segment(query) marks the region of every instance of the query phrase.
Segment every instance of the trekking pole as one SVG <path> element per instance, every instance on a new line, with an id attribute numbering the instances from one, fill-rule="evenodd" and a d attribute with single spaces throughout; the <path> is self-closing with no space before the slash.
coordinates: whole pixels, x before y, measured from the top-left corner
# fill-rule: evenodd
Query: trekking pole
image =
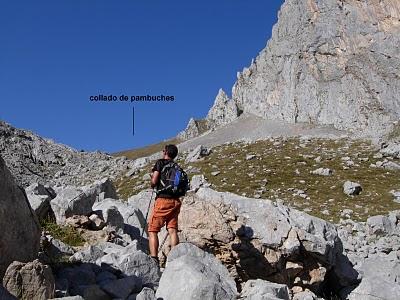
<path id="1" fill-rule="evenodd" d="M 169 235 L 168 230 L 159 248 L 158 253 L 160 253 L 161 252 L 164 245 Z"/>
<path id="2" fill-rule="evenodd" d="M 143 227 L 141 235 L 141 240 L 143 237 L 143 235 L 145 230 L 147 226 L 147 220 L 151 205 L 153 196 L 154 194 L 155 189 L 153 189 L 149 202 L 147 210 L 145 219 L 145 223 Z"/>

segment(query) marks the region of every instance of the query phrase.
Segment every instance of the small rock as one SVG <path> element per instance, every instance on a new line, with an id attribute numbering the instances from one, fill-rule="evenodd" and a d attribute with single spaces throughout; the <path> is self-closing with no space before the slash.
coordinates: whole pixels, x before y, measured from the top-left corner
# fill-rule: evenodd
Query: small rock
<path id="1" fill-rule="evenodd" d="M 250 154 L 246 155 L 246 159 L 245 157 L 246 160 L 251 160 L 255 158 L 256 156 L 257 155 Z"/>
<path id="2" fill-rule="evenodd" d="M 346 181 L 343 186 L 343 192 L 348 195 L 352 196 L 355 195 L 359 195 L 362 190 L 361 184 L 349 181 Z"/>
<path id="3" fill-rule="evenodd" d="M 107 224 L 96 214 L 92 214 L 89 218 L 92 223 L 91 224 L 91 228 L 94 230 L 101 230 Z"/>
<path id="4" fill-rule="evenodd" d="M 215 172 L 211 172 L 212 177 L 213 176 L 216 176 L 220 174 L 220 171 L 213 171 Z"/>
<path id="5" fill-rule="evenodd" d="M 311 171 L 311 174 L 323 176 L 329 176 L 333 174 L 333 171 L 331 169 L 327 168 L 319 168 L 313 171 Z"/>
<path id="6" fill-rule="evenodd" d="M 394 196 L 394 202 L 399 203 L 400 203 L 400 191 L 396 191 L 392 190 L 390 193 Z"/>

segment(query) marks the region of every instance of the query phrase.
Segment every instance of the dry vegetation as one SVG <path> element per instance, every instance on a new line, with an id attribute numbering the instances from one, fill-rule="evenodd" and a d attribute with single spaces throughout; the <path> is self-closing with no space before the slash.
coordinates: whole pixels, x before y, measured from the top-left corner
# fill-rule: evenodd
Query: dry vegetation
<path id="1" fill-rule="evenodd" d="M 180 142 L 178 138 L 174 138 L 172 139 L 166 140 L 162 142 L 154 144 L 144 147 L 136 149 L 128 150 L 119 152 L 112 154 L 115 156 L 124 156 L 128 158 L 133 160 L 142 157 L 148 156 L 159 151 L 166 145 L 169 144 L 177 144 Z"/>

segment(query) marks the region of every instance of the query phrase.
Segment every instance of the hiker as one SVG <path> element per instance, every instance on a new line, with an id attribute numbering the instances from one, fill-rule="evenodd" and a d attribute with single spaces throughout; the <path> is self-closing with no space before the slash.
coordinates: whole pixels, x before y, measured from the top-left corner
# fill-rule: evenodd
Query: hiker
<path id="1" fill-rule="evenodd" d="M 188 183 L 186 174 L 174 161 L 178 153 L 177 146 L 170 144 L 165 146 L 162 159 L 157 160 L 152 170 L 151 181 L 151 187 L 156 189 L 156 198 L 152 213 L 149 220 L 148 228 L 150 256 L 158 261 L 158 252 L 159 244 L 158 233 L 165 224 L 170 236 L 170 243 L 172 248 L 179 243 L 178 232 L 178 217 L 181 206 L 180 196 L 183 196 L 188 188 Z M 176 187 L 172 188 L 173 185 L 175 181 Z M 168 185 L 168 181 L 173 183 L 169 184 Z M 172 176 L 172 180 L 168 178 Z"/>

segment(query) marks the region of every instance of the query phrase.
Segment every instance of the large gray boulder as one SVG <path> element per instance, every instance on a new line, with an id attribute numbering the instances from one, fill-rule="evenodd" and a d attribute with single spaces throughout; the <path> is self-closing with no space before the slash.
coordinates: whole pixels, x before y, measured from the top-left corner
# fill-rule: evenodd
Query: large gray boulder
<path id="1" fill-rule="evenodd" d="M 325 283 L 328 277 L 334 277 L 338 289 L 344 286 L 352 285 L 358 282 L 358 274 L 344 254 L 342 245 L 335 226 L 330 223 L 302 212 L 268 200 L 252 199 L 225 192 L 218 192 L 208 188 L 200 187 L 197 193 L 187 195 L 183 201 L 180 217 L 180 235 L 181 241 L 191 242 L 204 249 L 210 249 L 215 252 L 228 268 L 231 274 L 237 278 L 239 282 L 245 282 L 249 278 L 263 278 L 272 282 L 278 282 L 293 286 L 296 281 L 301 286 L 318 293 Z"/>
<path id="2" fill-rule="evenodd" d="M 50 201 L 56 196 L 54 190 L 51 188 L 38 183 L 34 183 L 25 189 L 29 202 L 32 208 L 35 212 L 39 220 L 44 219 L 48 215 L 50 207 Z"/>
<path id="3" fill-rule="evenodd" d="M 92 208 L 93 212 L 102 217 L 106 222 L 109 221 L 113 224 L 119 227 L 123 226 L 125 231 L 130 234 L 134 238 L 139 238 L 141 230 L 146 223 L 145 216 L 142 211 L 147 203 L 143 202 L 151 199 L 138 199 L 138 201 L 133 200 L 132 196 L 128 202 L 114 199 L 108 198 L 102 201 L 94 203 Z M 123 224 L 121 224 L 121 219 L 117 215 L 116 209 L 122 217 Z M 145 192 L 141 192 L 138 198 L 142 197 L 140 195 L 146 194 Z M 115 217 L 109 219 L 109 215 Z M 107 213 L 112 211 L 112 214 Z M 119 224 L 115 224 L 116 221 Z"/>
<path id="4" fill-rule="evenodd" d="M 41 229 L 36 216 L 30 205 L 25 193 L 23 189 L 17 186 L 2 157 L 0 155 L 0 226 L 1 230 L 0 239 L 0 278 L 2 278 L 8 266 L 14 261 L 28 262 L 32 260 L 37 256 L 39 248 L 40 234 Z"/>
<path id="5" fill-rule="evenodd" d="M 56 198 L 51 201 L 50 204 L 55 216 L 57 224 L 64 224 L 66 219 L 75 215 L 88 215 L 91 213 L 93 204 L 97 201 L 100 201 L 110 197 L 116 198 L 116 193 L 112 183 L 107 177 L 103 179 L 95 182 L 91 185 L 80 187 L 69 186 L 65 188 L 58 189 Z"/>
<path id="6" fill-rule="evenodd" d="M 55 286 L 55 281 L 50 267 L 42 264 L 37 259 L 32 262 L 26 263 L 14 262 L 9 266 L 4 276 L 3 283 L 6 289 L 17 298 L 24 299 L 46 300 L 54 296 Z"/>
<path id="7" fill-rule="evenodd" d="M 241 293 L 241 297 L 244 299 L 250 300 L 273 299 L 283 299 L 288 300 L 290 299 L 290 295 L 288 287 L 286 285 L 274 283 L 259 279 L 255 280 L 250 280 L 246 282 Z"/>
<path id="8" fill-rule="evenodd" d="M 132 293 L 139 292 L 142 288 L 142 284 L 141 279 L 136 276 L 132 275 L 134 276 L 129 276 L 116 280 L 110 282 L 102 286 L 103 291 L 104 290 L 110 295 L 115 298 L 118 298 L 125 299 Z"/>
<path id="9" fill-rule="evenodd" d="M 198 145 L 196 148 L 189 152 L 186 158 L 186 163 L 195 162 L 202 159 L 203 157 L 208 156 L 211 152 L 211 150 L 201 145 Z"/>
<path id="10" fill-rule="evenodd" d="M 166 267 L 160 281 L 156 294 L 156 298 L 161 298 L 165 300 L 174 299 L 179 295 L 179 299 L 236 299 L 237 295 L 236 285 L 234 281 L 230 276 L 227 269 L 213 256 L 203 251 L 192 244 L 186 243 L 182 243 L 172 249 L 168 257 Z"/>
<path id="11" fill-rule="evenodd" d="M 143 284 L 147 286 L 153 287 L 157 286 L 160 278 L 159 270 L 156 262 L 152 259 L 148 255 L 141 251 L 126 247 L 126 248 L 118 252 L 108 254 L 96 260 L 96 264 L 100 266 L 104 266 L 105 265 L 110 266 L 114 269 L 121 271 L 124 275 L 129 276 L 135 275 L 141 279 Z"/>
<path id="12" fill-rule="evenodd" d="M 400 296 L 400 285 L 389 282 L 377 276 L 369 277 L 362 280 L 361 282 L 347 297 L 348 300 L 398 300 Z"/>

